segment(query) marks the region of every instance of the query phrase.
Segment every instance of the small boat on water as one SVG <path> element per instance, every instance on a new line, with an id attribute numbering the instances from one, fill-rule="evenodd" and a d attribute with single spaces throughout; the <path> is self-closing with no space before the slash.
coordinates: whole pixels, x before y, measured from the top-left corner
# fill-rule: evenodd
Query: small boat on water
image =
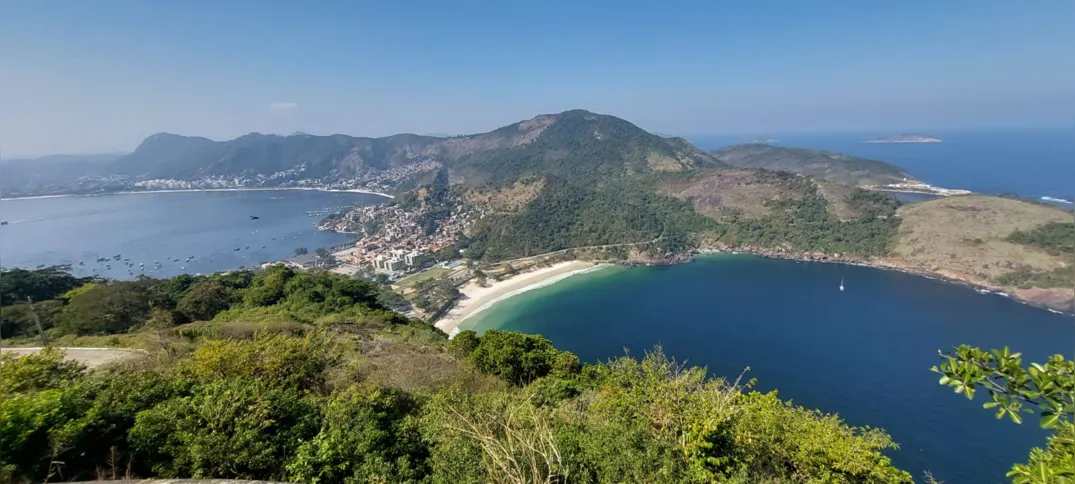
<path id="1" fill-rule="evenodd" d="M 844 291 L 845 287 L 844 284 L 844 280 L 842 277 L 841 280 L 839 288 L 840 291 Z"/>

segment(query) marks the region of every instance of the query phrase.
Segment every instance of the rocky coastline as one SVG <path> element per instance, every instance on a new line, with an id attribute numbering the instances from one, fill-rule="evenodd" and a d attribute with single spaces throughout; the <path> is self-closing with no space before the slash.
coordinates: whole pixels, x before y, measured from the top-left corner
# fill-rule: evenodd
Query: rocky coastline
<path id="1" fill-rule="evenodd" d="M 806 262 L 835 263 L 885 270 L 895 271 L 967 287 L 984 294 L 991 293 L 1010 298 L 1025 304 L 1054 312 L 1066 314 L 1075 314 L 1075 302 L 1070 298 L 1064 299 L 1049 296 L 1046 291 L 1035 289 L 1024 290 L 983 284 L 960 275 L 927 270 L 902 264 L 897 261 L 882 259 L 870 259 L 837 253 L 830 254 L 813 251 L 793 251 L 782 249 L 747 247 L 702 247 L 693 251 L 694 254 L 720 253 L 749 254 L 768 258 Z"/>
<path id="2" fill-rule="evenodd" d="M 838 253 L 825 253 L 814 251 L 797 251 L 778 248 L 737 247 L 723 246 L 705 246 L 683 253 L 670 253 L 659 256 L 633 256 L 625 260 L 608 260 L 603 262 L 613 263 L 629 267 L 637 267 L 675 264 L 692 262 L 696 255 L 721 253 L 754 255 L 774 259 L 790 260 L 800 262 L 833 263 L 895 271 L 964 286 L 985 294 L 995 294 L 1013 299 L 1022 303 L 1054 312 L 1069 314 L 1075 313 L 1075 302 L 1069 297 L 1059 297 L 1052 291 L 1037 289 L 1019 289 L 983 284 L 960 275 L 922 269 L 886 259 L 870 259 Z"/>

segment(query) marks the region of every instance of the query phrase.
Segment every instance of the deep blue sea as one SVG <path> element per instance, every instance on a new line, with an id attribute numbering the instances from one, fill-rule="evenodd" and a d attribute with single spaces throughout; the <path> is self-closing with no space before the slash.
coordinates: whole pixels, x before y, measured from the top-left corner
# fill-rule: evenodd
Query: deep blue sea
<path id="1" fill-rule="evenodd" d="M 903 168 L 921 181 L 947 188 L 960 188 L 987 194 L 1011 193 L 1034 199 L 1047 196 L 1072 200 L 1075 196 L 1075 127 L 1066 129 L 969 131 L 930 131 L 922 133 L 943 139 L 942 143 L 866 143 L 862 141 L 892 134 L 876 132 L 838 134 L 797 134 L 752 136 L 696 136 L 689 139 L 699 147 L 706 150 L 742 143 L 750 139 L 771 138 L 777 141 L 768 144 L 779 146 L 829 150 L 887 162 Z"/>
<path id="2" fill-rule="evenodd" d="M 716 255 L 699 257 L 694 263 L 657 267 L 600 269 L 509 298 L 464 322 L 463 328 L 515 330 L 547 336 L 558 348 L 574 352 L 589 363 L 629 354 L 640 356 L 657 345 L 677 360 L 708 368 L 713 375 L 733 379 L 748 367 L 760 390 L 778 390 L 781 397 L 810 408 L 838 414 L 851 425 L 881 427 L 902 447 L 889 454 L 897 466 L 910 472 L 919 483 L 925 471 L 950 484 L 1007 482 L 1004 475 L 1014 462 L 1025 462 L 1030 447 L 1044 444 L 1045 434 L 1030 416 L 1022 426 L 998 419 L 982 408 L 983 394 L 972 402 L 937 383 L 939 376 L 929 371 L 939 360 L 937 352 L 965 343 L 991 348 L 1008 345 L 1038 363 L 1054 352 L 1071 356 L 1075 348 L 1075 326 L 1071 317 L 1040 310 L 997 295 L 983 295 L 969 288 L 901 273 L 851 266 L 766 259 L 753 256 Z M 847 290 L 837 289 L 842 278 Z"/>
<path id="3" fill-rule="evenodd" d="M 10 222 L 0 227 L 0 266 L 31 268 L 41 265 L 69 264 L 76 273 L 126 279 L 141 275 L 165 277 L 183 273 L 208 273 L 258 265 L 292 256 L 295 248 L 304 247 L 311 252 L 320 247 L 328 247 L 353 240 L 352 236 L 316 230 L 315 224 L 322 217 L 308 216 L 305 212 L 334 207 L 384 202 L 386 198 L 367 194 L 289 190 L 285 191 L 249 191 L 150 193 L 6 200 L 0 201 L 0 219 Z M 97 263 L 96 258 L 120 255 L 122 260 Z M 122 259 L 130 259 L 129 266 Z"/>

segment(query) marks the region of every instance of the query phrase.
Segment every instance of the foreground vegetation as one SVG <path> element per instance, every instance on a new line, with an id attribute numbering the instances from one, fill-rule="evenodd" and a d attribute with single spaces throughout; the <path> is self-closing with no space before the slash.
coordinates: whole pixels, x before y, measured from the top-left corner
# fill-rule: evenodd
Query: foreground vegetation
<path id="1" fill-rule="evenodd" d="M 322 273 L 295 273 L 279 266 L 266 271 L 126 282 L 98 281 L 51 297 L 63 306 L 51 331 L 139 339 L 151 352 L 148 357 L 86 372 L 55 349 L 20 358 L 4 355 L 0 375 L 0 477 L 4 482 L 55 481 L 133 476 L 250 478 L 321 482 L 911 482 L 907 474 L 893 467 L 883 452 L 896 446 L 881 430 L 846 426 L 837 417 L 789 405 L 774 394 L 753 391 L 751 382 L 708 378 L 704 369 L 685 367 L 655 350 L 640 360 L 626 357 L 599 364 L 583 364 L 572 354 L 558 350 L 542 337 L 506 332 L 462 333 L 450 342 L 434 329 L 381 308 L 372 284 Z M 69 325 L 64 314 L 91 316 L 86 324 Z"/>

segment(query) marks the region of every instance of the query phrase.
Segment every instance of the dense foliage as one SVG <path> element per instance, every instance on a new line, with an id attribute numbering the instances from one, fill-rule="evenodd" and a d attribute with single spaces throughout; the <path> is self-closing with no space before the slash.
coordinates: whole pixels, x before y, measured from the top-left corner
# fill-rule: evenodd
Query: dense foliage
<path id="1" fill-rule="evenodd" d="M 180 275 L 166 280 L 146 278 L 131 281 L 105 281 L 89 282 L 64 293 L 51 292 L 52 299 L 34 303 L 34 309 L 48 335 L 57 337 L 67 335 L 113 335 L 139 329 L 156 313 L 163 313 L 174 323 L 209 321 L 219 317 L 231 321 L 242 319 L 243 313 L 257 309 L 268 309 L 285 319 L 309 323 L 330 314 L 345 313 L 356 317 L 376 319 L 391 323 L 406 323 L 405 319 L 387 309 L 380 301 L 381 288 L 374 284 L 323 272 L 297 272 L 281 265 L 260 272 L 240 271 L 203 276 Z M 0 308 L 0 322 L 4 337 L 22 337 L 37 336 L 29 304 L 18 303 Z M 27 271 L 23 279 L 34 284 L 43 277 L 54 277 L 54 268 Z"/>
<path id="2" fill-rule="evenodd" d="M 61 266 L 52 266 L 31 270 L 17 268 L 0 270 L 0 305 L 7 305 L 24 302 L 28 300 L 39 301 L 57 298 L 72 289 L 76 288 L 89 281 L 89 279 L 73 277 L 70 272 L 69 267 Z"/>
<path id="3" fill-rule="evenodd" d="M 470 258 L 494 261 L 528 256 L 571 248 L 627 244 L 638 250 L 649 250 L 660 253 L 682 250 L 691 247 L 691 234 L 716 227 L 714 222 L 694 212 L 688 202 L 655 193 L 650 186 L 635 180 L 623 180 L 596 188 L 583 187 L 560 179 L 549 177 L 542 194 L 518 213 L 486 216 L 477 223 L 470 238 L 463 243 Z"/>
<path id="4" fill-rule="evenodd" d="M 819 195 L 813 181 L 784 172 L 759 172 L 761 176 L 779 178 L 781 182 L 789 187 L 787 194 L 769 203 L 773 213 L 765 218 L 739 218 L 730 222 L 731 226 L 723 238 L 731 244 L 765 248 L 780 247 L 798 251 L 818 251 L 828 253 L 840 253 L 861 256 L 874 256 L 886 254 L 895 242 L 899 221 L 896 212 L 899 203 L 889 195 L 857 189 L 844 201 L 861 216 L 854 220 L 842 221 L 829 212 L 827 201 Z"/>
<path id="5" fill-rule="evenodd" d="M 1054 254 L 1075 254 L 1075 223 L 1052 222 L 1028 231 L 1016 231 L 1007 237 L 1007 241 L 1042 248 Z"/>
<path id="6" fill-rule="evenodd" d="M 986 351 L 964 344 L 950 353 L 941 353 L 942 363 L 932 369 L 941 375 L 939 383 L 952 388 L 972 400 L 980 388 L 986 390 L 991 398 L 982 407 L 995 411 L 996 419 L 1008 417 L 1016 424 L 1022 423 L 1023 413 L 1039 413 L 1041 427 L 1052 430 L 1045 449 L 1032 448 L 1027 464 L 1016 464 L 1007 475 L 1017 484 L 1042 484 L 1075 482 L 1075 361 L 1065 360 L 1062 355 L 1052 355 L 1045 364 L 1033 363 L 1024 368 L 1021 353 L 1013 353 L 1006 347 L 1000 350 Z"/>
<path id="7" fill-rule="evenodd" d="M 1061 267 L 1045 271 L 1036 270 L 1028 266 L 1021 267 L 1003 274 L 995 279 L 998 284 L 1028 289 L 1036 287 L 1041 288 L 1070 288 L 1075 280 L 1075 264 L 1069 263 L 1069 267 Z"/>

